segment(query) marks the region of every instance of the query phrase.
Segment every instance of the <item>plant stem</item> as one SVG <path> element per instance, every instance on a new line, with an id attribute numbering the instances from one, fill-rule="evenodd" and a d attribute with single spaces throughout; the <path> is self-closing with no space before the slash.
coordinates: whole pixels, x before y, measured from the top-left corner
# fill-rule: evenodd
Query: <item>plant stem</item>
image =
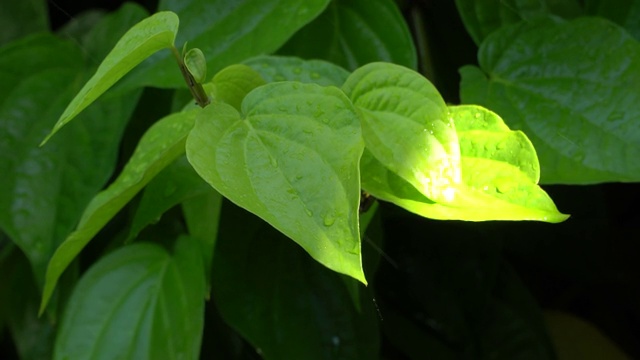
<path id="1" fill-rule="evenodd" d="M 178 63 L 180 70 L 191 93 L 193 97 L 196 101 L 199 106 L 204 108 L 206 106 L 211 102 L 201 84 L 196 81 L 188 70 L 180 54 L 176 48 L 173 45 L 171 49 Z"/>

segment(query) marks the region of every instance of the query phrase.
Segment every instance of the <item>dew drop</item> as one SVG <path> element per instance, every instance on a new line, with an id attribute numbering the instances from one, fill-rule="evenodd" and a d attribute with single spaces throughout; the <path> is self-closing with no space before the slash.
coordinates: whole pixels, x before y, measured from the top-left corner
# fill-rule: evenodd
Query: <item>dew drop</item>
<path id="1" fill-rule="evenodd" d="M 305 209 L 306 214 L 310 217 L 314 216 L 313 215 L 313 213 L 310 209 L 306 208 L 308 209 Z"/>
<path id="2" fill-rule="evenodd" d="M 323 224 L 328 227 L 333 225 L 335 223 L 336 219 L 335 215 L 332 214 L 332 213 L 328 213 L 324 216 L 323 220 Z"/>

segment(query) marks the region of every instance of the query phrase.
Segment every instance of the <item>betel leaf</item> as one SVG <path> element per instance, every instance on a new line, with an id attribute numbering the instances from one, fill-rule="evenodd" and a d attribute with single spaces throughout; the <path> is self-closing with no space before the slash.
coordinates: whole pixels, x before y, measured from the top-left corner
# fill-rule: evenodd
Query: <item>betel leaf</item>
<path id="1" fill-rule="evenodd" d="M 227 67 L 218 72 L 213 78 L 211 82 L 213 86 L 212 95 L 214 101 L 222 101 L 234 107 L 239 111 L 243 100 L 247 94 L 257 87 L 265 84 L 265 81 L 258 72 L 246 65 L 240 64 L 235 64 Z"/>
<path id="2" fill-rule="evenodd" d="M 378 359 L 379 345 L 378 317 L 370 297 L 364 295 L 359 304 L 360 310 L 351 304 L 352 300 L 339 274 L 334 273 L 321 266 L 285 237 L 266 223 L 226 201 L 223 205 L 220 233 L 213 264 L 213 299 L 223 318 L 249 341 L 265 359 Z"/>
<path id="3" fill-rule="evenodd" d="M 170 254 L 160 246 L 152 243 L 138 243 L 124 247 L 102 258 L 87 271 L 77 285 L 68 303 L 56 341 L 54 359 L 107 359 L 124 358 L 147 359 L 195 359 L 199 357 L 204 315 L 204 272 L 198 243 L 193 239 L 181 236 L 176 243 L 174 253 Z"/>
<path id="4" fill-rule="evenodd" d="M 284 81 L 296 81 L 304 83 L 313 83 L 324 86 L 341 86 L 349 75 L 348 71 L 332 63 L 321 60 L 304 60 L 296 57 L 276 56 L 259 56 L 243 62 L 258 72 L 267 82 Z"/>
<path id="5" fill-rule="evenodd" d="M 184 156 L 181 156 L 154 177 L 145 188 L 132 220 L 129 235 L 129 239 L 134 239 L 147 225 L 157 222 L 165 212 L 189 198 L 200 196 L 212 191 L 211 187 L 198 176 L 193 169 Z"/>
<path id="6" fill-rule="evenodd" d="M 327 8 L 319 17 L 296 33 L 278 53 L 298 56 L 309 59 L 323 59 L 344 67 L 350 70 L 354 70 L 358 67 L 374 61 L 386 61 L 402 65 L 413 69 L 417 68 L 417 54 L 408 27 L 394 0 L 342 0 L 331 2 Z"/>
<path id="7" fill-rule="evenodd" d="M 330 0 L 308 0 L 304 1 L 294 0 L 236 0 L 231 3 L 227 0 L 161 0 L 158 9 L 174 11 L 181 18 L 190 20 L 182 24 L 177 41 L 178 45 L 188 41 L 189 45 L 201 49 L 206 57 L 208 72 L 215 73 L 229 65 L 238 63 L 250 57 L 272 52 L 279 48 L 289 37 L 322 12 Z M 175 71 L 175 63 L 168 53 L 161 53 L 140 66 L 123 82 L 125 87 L 145 85 L 170 88 L 185 87 L 179 72 Z"/>
<path id="8" fill-rule="evenodd" d="M 607 20 L 596 18 L 582 18 L 570 22 L 540 21 L 508 27 L 490 36 L 480 48 L 479 57 L 480 68 L 469 66 L 462 68 L 461 98 L 464 103 L 479 104 L 499 113 L 511 128 L 524 131 L 534 144 L 541 163 L 541 183 L 584 184 L 612 181 L 639 181 L 640 175 L 640 128 L 637 120 L 640 116 L 640 86 L 640 62 L 632 60 L 640 57 L 640 44 L 622 29 Z"/>
<path id="9" fill-rule="evenodd" d="M 456 0 L 456 6 L 466 29 L 476 44 L 480 45 L 484 40 L 489 35 L 502 27 L 525 21 L 530 21 L 536 18 L 552 14 L 566 18 L 572 18 L 582 14 L 582 10 L 578 1 L 574 0 L 462 0 Z"/>
<path id="10" fill-rule="evenodd" d="M 141 139 L 133 155 L 116 180 L 106 189 L 95 196 L 85 210 L 75 231 L 69 235 L 63 243 L 58 247 L 50 261 L 47 269 L 40 312 L 44 310 L 60 276 L 70 263 L 84 247 L 113 216 L 164 168 L 184 152 L 184 147 L 186 136 L 193 125 L 198 109 L 192 111 L 170 115 L 160 120 L 151 127 Z"/>
<path id="11" fill-rule="evenodd" d="M 339 89 L 295 82 L 276 82 L 257 88 L 244 99 L 241 114 L 228 104 L 214 103 L 203 110 L 187 140 L 187 157 L 198 173 L 222 195 L 265 220 L 303 247 L 312 257 L 332 270 L 351 276 L 366 284 L 362 270 L 358 224 L 358 210 L 360 190 L 359 161 L 364 146 L 361 136 L 358 118 L 352 104 Z"/>
<path id="12" fill-rule="evenodd" d="M 138 23 L 125 33 L 106 57 L 93 75 L 67 107 L 51 131 L 41 143 L 46 143 L 48 139 L 85 108 L 93 102 L 116 82 L 133 68 L 154 53 L 160 50 L 172 47 L 177 33 L 179 20 L 176 15 L 170 12 L 159 12 Z"/>
<path id="13" fill-rule="evenodd" d="M 54 250 L 74 227 L 87 203 L 104 185 L 114 169 L 121 135 L 140 93 L 136 91 L 125 96 L 102 99 L 80 117 L 94 121 L 79 122 L 71 126 L 46 148 L 39 148 L 38 144 L 78 89 L 76 81 L 84 77 L 84 62 L 79 48 L 50 34 L 42 34 L 20 40 L 0 49 L 0 115 L 0 171 L 4 174 L 0 179 L 0 227 L 25 253 L 32 265 L 38 284 L 42 286 L 47 263 Z"/>
<path id="14" fill-rule="evenodd" d="M 362 185 L 365 190 L 380 199 L 392 202 L 412 212 L 430 218 L 478 221 L 493 220 L 534 220 L 550 222 L 560 222 L 569 217 L 558 212 L 553 202 L 543 190 L 536 185 L 539 174 L 539 168 L 535 152 L 530 142 L 522 132 L 509 130 L 496 114 L 477 106 L 457 106 L 448 108 L 459 135 L 462 170 L 462 181 L 453 192 L 454 196 L 449 204 L 440 204 L 425 197 L 407 182 L 389 170 L 366 151 L 361 161 L 362 175 Z"/>
<path id="15" fill-rule="evenodd" d="M 367 150 L 387 168 L 411 184 L 431 200 L 441 203 L 451 202 L 451 191 L 456 184 L 460 182 L 460 156 L 457 136 L 443 99 L 431 83 L 415 71 L 396 65 L 384 63 L 373 63 L 362 67 L 352 73 L 343 86 L 345 92 L 362 113 L 362 131 Z"/>

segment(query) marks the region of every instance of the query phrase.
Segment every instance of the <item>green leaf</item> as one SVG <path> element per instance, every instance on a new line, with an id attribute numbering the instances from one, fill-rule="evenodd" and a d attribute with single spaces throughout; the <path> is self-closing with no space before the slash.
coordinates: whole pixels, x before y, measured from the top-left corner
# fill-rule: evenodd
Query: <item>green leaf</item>
<path id="1" fill-rule="evenodd" d="M 439 93 L 429 81 L 416 72 L 400 66 L 384 63 L 372 63 L 357 70 L 349 77 L 343 86 L 344 91 L 361 111 L 362 130 L 367 149 L 384 166 L 404 179 L 430 199 L 437 202 L 446 203 L 451 201 L 451 190 L 460 180 L 460 156 L 457 136 L 446 106 Z"/>
<path id="2" fill-rule="evenodd" d="M 629 60 L 640 58 L 640 44 L 622 29 L 606 20 L 595 18 L 582 18 L 569 22 L 540 21 L 506 28 L 489 37 L 480 49 L 479 57 L 480 69 L 469 66 L 462 68 L 461 98 L 464 103 L 480 104 L 500 114 L 511 128 L 524 131 L 534 144 L 540 159 L 542 174 L 541 183 L 584 184 L 612 181 L 639 181 L 640 174 L 640 129 L 637 125 L 640 109 L 637 105 L 640 101 L 640 62 Z"/>
<path id="3" fill-rule="evenodd" d="M 395 2 L 391 0 L 334 0 L 321 15 L 308 25 L 295 34 L 292 38 L 279 52 L 283 54 L 298 56 L 309 59 L 313 58 L 326 60 L 352 70 L 371 62 L 378 61 L 393 62 L 413 69 L 417 69 L 417 56 L 413 41 L 407 25 Z"/>
<path id="4" fill-rule="evenodd" d="M 157 222 L 164 213 L 173 207 L 188 199 L 206 194 L 212 191 L 210 186 L 198 176 L 186 159 L 186 157 L 182 156 L 169 165 L 154 177 L 145 188 L 143 194 L 132 221 L 129 236 L 129 240 L 135 238 L 145 226 Z"/>
<path id="5" fill-rule="evenodd" d="M 242 105 L 242 115 L 230 106 L 222 103 L 210 105 L 203 110 L 187 140 L 187 157 L 198 173 L 221 194 L 240 206 L 261 217 L 300 245 L 315 259 L 332 270 L 351 276 L 366 284 L 362 270 L 358 224 L 359 186 L 360 182 L 358 164 L 363 148 L 358 119 L 352 104 L 338 88 L 291 82 L 277 82 L 257 88 L 246 97 Z"/>
<path id="6" fill-rule="evenodd" d="M 244 63 L 260 73 L 263 78 L 268 82 L 283 81 L 296 81 L 304 83 L 313 83 L 324 86 L 335 86 L 340 87 L 350 74 L 341 67 L 329 62 L 321 60 L 304 60 L 295 57 L 273 56 L 261 56 L 247 60 Z"/>
<path id="7" fill-rule="evenodd" d="M 223 318 L 249 341 L 265 359 L 378 359 L 379 347 L 378 317 L 371 300 L 371 294 L 365 292 L 361 302 L 361 311 L 351 304 L 352 300 L 339 274 L 333 273 L 315 262 L 300 249 L 266 223 L 226 201 L 223 207 L 220 233 L 213 264 L 213 298 Z"/>
<path id="8" fill-rule="evenodd" d="M 465 27 L 476 44 L 479 45 L 492 33 L 502 27 L 518 23 L 522 21 L 531 21 L 537 18 L 552 14 L 567 18 L 572 18 L 582 15 L 582 10 L 577 0 L 456 0 L 456 5 L 463 21 Z"/>
<path id="9" fill-rule="evenodd" d="M 69 264 L 108 221 L 123 207 L 148 183 L 163 169 L 183 153 L 186 137 L 194 122 L 198 109 L 189 112 L 173 114 L 160 120 L 149 129 L 141 139 L 133 155 L 116 180 L 105 190 L 96 195 L 85 209 L 79 224 L 76 228 L 56 250 L 48 265 L 40 312 L 44 310 L 60 276 Z"/>
<path id="10" fill-rule="evenodd" d="M 49 30 L 49 25 L 47 9 L 47 2 L 43 0 L 28 0 L 24 1 L 4 1 L 0 2 L 0 46 L 28 35 Z"/>
<path id="11" fill-rule="evenodd" d="M 212 95 L 214 100 L 222 101 L 234 107 L 235 109 L 240 110 L 242 101 L 249 92 L 258 87 L 265 84 L 265 81 L 258 72 L 246 65 L 240 64 L 235 64 L 227 67 L 216 74 L 212 80 L 213 88 Z"/>
<path id="12" fill-rule="evenodd" d="M 41 143 L 43 144 L 60 129 L 107 90 L 122 77 L 141 62 L 159 50 L 172 47 L 174 42 L 178 27 L 178 17 L 172 12 L 159 12 L 133 26 L 117 43 L 98 68 L 96 72 L 80 91 L 67 107 L 52 130 Z"/>
<path id="13" fill-rule="evenodd" d="M 200 48 L 206 57 L 208 72 L 215 73 L 229 65 L 238 63 L 250 57 L 272 52 L 279 48 L 289 37 L 322 12 L 330 0 L 274 0 L 270 1 L 258 0 L 235 0 L 232 4 L 227 0 L 162 0 L 159 5 L 159 10 L 173 10 L 181 19 L 190 19 L 182 24 L 177 40 L 178 45 L 188 41 L 190 46 Z M 184 86 L 184 81 L 175 69 L 175 61 L 165 52 L 144 63 L 125 80 L 125 87 L 151 86 L 176 88 Z"/>
<path id="14" fill-rule="evenodd" d="M 202 51 L 196 47 L 192 49 L 188 50 L 184 57 L 184 61 L 185 65 L 191 74 L 198 83 L 203 83 L 206 79 L 207 69 L 206 60 Z"/>
<path id="15" fill-rule="evenodd" d="M 459 136 L 462 168 L 462 182 L 452 190 L 453 197 L 449 203 L 441 204 L 426 198 L 407 182 L 384 166 L 366 150 L 361 161 L 362 177 L 362 185 L 365 190 L 380 199 L 392 202 L 410 211 L 429 218 L 478 221 L 493 220 L 534 220 L 550 222 L 560 222 L 569 217 L 558 212 L 553 202 L 543 190 L 536 185 L 539 174 L 539 168 L 535 152 L 530 142 L 522 132 L 509 130 L 495 113 L 476 106 L 459 106 L 449 108 Z"/>
<path id="16" fill-rule="evenodd" d="M 67 306 L 56 341 L 55 359 L 104 359 L 125 358 L 148 359 L 195 359 L 199 357 L 204 315 L 204 271 L 197 241 L 187 237 L 181 237 L 177 242 L 174 255 L 170 255 L 160 246 L 149 243 L 139 243 L 122 248 L 102 258 L 87 271 L 78 284 Z"/>
<path id="17" fill-rule="evenodd" d="M 13 43 L 0 50 L 0 78 L 7 81 L 0 81 L 0 169 L 4 175 L 0 179 L 0 227 L 22 250 L 31 262 L 38 284 L 42 286 L 47 263 L 55 248 L 76 225 L 83 209 L 89 201 L 105 184 L 114 169 L 121 135 L 138 99 L 140 92 L 136 91 L 125 96 L 103 99 L 81 116 L 87 121 L 73 124 L 46 148 L 39 148 L 38 144 L 77 90 L 77 81 L 84 78 L 84 65 L 80 51 L 75 45 L 51 35 L 37 35 Z"/>

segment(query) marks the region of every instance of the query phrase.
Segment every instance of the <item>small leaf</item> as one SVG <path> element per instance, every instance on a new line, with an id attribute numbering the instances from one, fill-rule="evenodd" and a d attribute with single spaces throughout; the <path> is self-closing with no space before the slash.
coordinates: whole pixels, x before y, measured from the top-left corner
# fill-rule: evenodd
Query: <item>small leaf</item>
<path id="1" fill-rule="evenodd" d="M 273 56 L 261 56 L 247 60 L 244 63 L 260 73 L 267 82 L 284 81 L 296 81 L 304 83 L 313 83 L 324 86 L 335 86 L 340 87 L 348 77 L 350 73 L 341 67 L 329 62 L 321 60 L 304 60 L 295 57 Z"/>
<path id="2" fill-rule="evenodd" d="M 265 84 L 265 80 L 261 77 L 259 73 L 247 66 L 242 64 L 235 64 L 227 67 L 216 74 L 212 80 L 213 88 L 212 93 L 214 100 L 222 101 L 232 106 L 238 110 L 240 109 L 242 102 L 246 95 L 254 89 Z"/>
<path id="3" fill-rule="evenodd" d="M 202 83 L 206 80 L 207 68 L 206 60 L 204 55 L 202 51 L 196 47 L 192 49 L 188 50 L 184 57 L 184 63 L 187 68 L 197 83 Z"/>
<path id="4" fill-rule="evenodd" d="M 193 239 L 182 237 L 177 242 L 174 256 L 169 254 L 160 246 L 150 243 L 139 243 L 122 248 L 102 258 L 86 272 L 76 287 L 70 299 L 56 339 L 55 359 L 135 358 L 140 359 L 195 359 L 199 357 L 204 315 L 204 271 L 198 245 Z"/>
<path id="5" fill-rule="evenodd" d="M 309 59 L 313 58 L 326 60 L 352 70 L 371 62 L 378 61 L 390 62 L 405 66 L 413 69 L 417 68 L 417 59 L 416 50 L 408 27 L 395 1 L 391 0 L 342 0 L 331 2 L 325 11 L 312 22 L 296 33 L 278 52 L 282 54 L 298 56 Z"/>
<path id="6" fill-rule="evenodd" d="M 183 153 L 186 136 L 193 125 L 198 109 L 189 112 L 173 114 L 160 120 L 149 129 L 141 139 L 136 150 L 129 161 L 116 180 L 105 190 L 96 195 L 85 210 L 78 226 L 56 250 L 48 265 L 40 312 L 44 310 L 60 276 L 69 264 L 108 221 L 123 207 L 148 183 L 163 169 Z"/>
<path id="7" fill-rule="evenodd" d="M 425 197 L 407 182 L 386 168 L 366 151 L 361 161 L 363 188 L 379 199 L 392 202 L 410 211 L 429 218 L 478 221 L 495 220 L 534 220 L 550 222 L 560 222 L 565 220 L 568 216 L 558 212 L 553 202 L 544 191 L 535 184 L 539 175 L 539 167 L 533 146 L 522 132 L 509 130 L 496 114 L 477 106 L 458 106 L 449 108 L 460 138 L 460 148 L 462 163 L 462 182 L 454 188 L 452 202 L 440 204 Z"/>
<path id="8" fill-rule="evenodd" d="M 609 21 L 597 18 L 582 18 L 570 22 L 538 21 L 505 28 L 489 37 L 480 48 L 479 57 L 480 69 L 470 66 L 462 68 L 461 98 L 464 103 L 479 104 L 499 113 L 511 128 L 524 131 L 534 144 L 540 159 L 542 183 L 571 184 L 587 184 L 612 181 L 640 181 L 640 128 L 637 120 L 640 116 L 640 62 L 629 60 L 640 58 L 640 44 L 625 31 Z"/>
<path id="9" fill-rule="evenodd" d="M 338 88 L 291 82 L 280 82 L 265 85 L 254 90 L 243 100 L 241 116 L 233 107 L 219 102 L 204 108 L 187 140 L 187 157 L 198 173 L 221 194 L 240 206 L 261 217 L 300 245 L 316 260 L 333 270 L 353 277 L 365 283 L 360 254 L 360 240 L 358 228 L 359 182 L 358 164 L 363 148 L 358 118 L 351 103 Z"/>
<path id="10" fill-rule="evenodd" d="M 178 17 L 172 12 L 159 12 L 138 23 L 125 33 L 112 50 L 103 61 L 93 76 L 84 86 L 67 107 L 52 130 L 42 142 L 41 145 L 47 142 L 49 138 L 53 135 L 85 108 L 93 102 L 116 82 L 138 64 L 159 50 L 172 47 L 174 42 L 178 27 Z"/>
<path id="11" fill-rule="evenodd" d="M 409 69 L 396 65 L 384 63 L 372 63 L 357 69 L 348 79 L 342 88 L 362 113 L 362 132 L 368 151 L 387 168 L 400 176 L 433 201 L 444 203 L 451 201 L 451 190 L 461 181 L 460 168 L 460 156 L 457 136 L 445 104 L 439 93 L 430 82 L 419 74 Z"/>

